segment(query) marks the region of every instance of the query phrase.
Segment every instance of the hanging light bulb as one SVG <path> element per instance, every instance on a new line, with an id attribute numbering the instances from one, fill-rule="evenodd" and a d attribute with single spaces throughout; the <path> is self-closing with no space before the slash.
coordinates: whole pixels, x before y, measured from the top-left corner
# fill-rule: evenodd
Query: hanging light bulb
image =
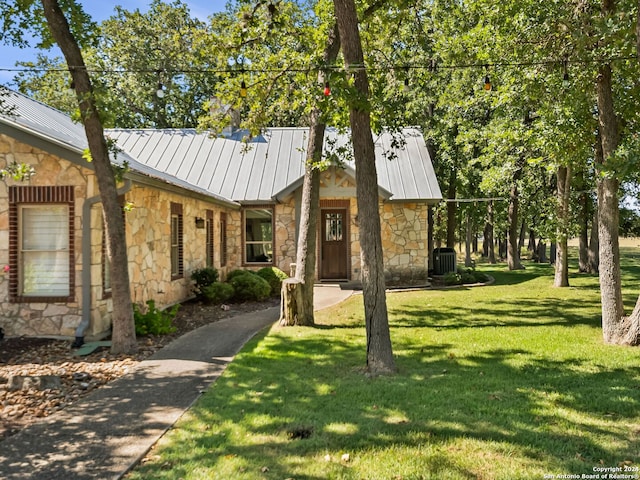
<path id="1" fill-rule="evenodd" d="M 328 81 L 326 81 L 324 85 L 323 93 L 325 97 L 327 97 L 331 95 L 331 91 L 330 86 Z"/>
<path id="2" fill-rule="evenodd" d="M 410 84 L 409 75 L 410 71 L 409 66 L 405 66 L 404 69 L 405 74 L 403 90 L 405 92 L 409 92 L 410 88 Z"/>
<path id="3" fill-rule="evenodd" d="M 244 79 L 241 81 L 240 90 L 240 97 L 245 98 L 247 95 L 247 87 L 245 82 Z"/>
<path id="4" fill-rule="evenodd" d="M 485 91 L 490 91 L 492 90 L 492 86 L 489 75 L 487 74 L 484 79 L 484 87 L 483 87 Z"/>
<path id="5" fill-rule="evenodd" d="M 162 83 L 160 82 L 159 81 L 156 92 L 156 96 L 159 98 L 164 98 L 165 94 L 164 87 Z"/>

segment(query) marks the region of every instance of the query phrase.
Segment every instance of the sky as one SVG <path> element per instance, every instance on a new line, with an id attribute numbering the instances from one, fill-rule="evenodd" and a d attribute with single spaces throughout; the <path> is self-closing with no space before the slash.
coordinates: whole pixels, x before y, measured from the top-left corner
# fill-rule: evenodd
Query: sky
<path id="1" fill-rule="evenodd" d="M 147 11 L 151 0 L 121 0 L 117 1 L 97 0 L 78 0 L 85 10 L 95 21 L 99 23 L 114 14 L 115 6 L 120 6 L 128 10 L 138 9 L 143 12 Z M 7 69 L 14 69 L 17 61 L 35 61 L 38 50 L 34 49 L 21 49 L 5 45 L 0 45 L 0 83 L 15 89 L 15 85 L 12 81 L 17 72 L 7 71 Z M 227 0 L 181 0 L 189 7 L 192 16 L 204 21 L 212 14 L 224 10 Z M 50 52 L 44 52 L 49 56 L 63 56 L 56 45 Z"/>

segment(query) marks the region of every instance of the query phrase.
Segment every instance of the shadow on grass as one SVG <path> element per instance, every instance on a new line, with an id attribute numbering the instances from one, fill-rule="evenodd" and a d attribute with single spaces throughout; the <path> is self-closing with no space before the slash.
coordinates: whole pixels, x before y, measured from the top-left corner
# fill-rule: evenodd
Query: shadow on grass
<path id="1" fill-rule="evenodd" d="M 464 289 L 448 296 L 458 304 L 418 305 L 396 301 L 390 311 L 393 329 L 413 329 L 411 335 L 404 333 L 396 354 L 398 375 L 370 379 L 364 376 L 365 351 L 361 320 L 351 313 L 353 319 L 338 325 L 316 325 L 317 336 L 274 331 L 253 341 L 191 412 L 193 420 L 180 426 L 162 457 L 164 463 L 153 463 L 140 467 L 140 478 L 187 478 L 194 464 L 203 472 L 233 471 L 235 478 L 291 478 L 311 480 L 329 478 L 382 478 L 378 476 L 351 472 L 360 455 L 383 467 L 391 451 L 405 448 L 408 453 L 395 473 L 401 478 L 476 479 L 483 468 L 462 460 L 459 455 L 490 463 L 522 463 L 539 472 L 591 473 L 594 465 L 615 466 L 626 460 L 637 461 L 638 433 L 631 428 L 638 416 L 640 392 L 637 366 L 616 367 L 616 361 L 599 363 L 569 356 L 563 361 L 551 359 L 544 351 L 524 344 L 516 348 L 495 348 L 496 343 L 480 344 L 469 354 L 454 355 L 457 346 L 445 341 L 438 344 L 424 342 L 422 334 L 439 330 L 486 327 L 600 327 L 598 312 L 598 298 L 594 295 L 571 298 L 517 298 L 506 295 L 479 305 L 468 304 Z M 553 281 L 552 267 L 534 264 L 519 272 L 490 271 L 498 288 L 532 282 L 542 275 Z M 328 452 L 350 452 L 352 464 L 322 460 Z M 293 438 L 291 431 L 309 432 L 306 438 Z M 587 285 L 573 288 L 595 289 L 596 278 Z M 515 475 L 509 478 L 532 478 Z"/>
<path id="2" fill-rule="evenodd" d="M 403 328 L 430 327 L 440 329 L 497 327 L 526 327 L 587 325 L 595 328 L 600 327 L 600 315 L 584 316 L 585 306 L 591 307 L 594 312 L 598 311 L 599 304 L 594 301 L 565 300 L 560 303 L 545 303 L 544 301 L 523 299 L 517 300 L 503 299 L 496 301 L 496 305 L 484 306 L 480 307 L 476 305 L 456 305 L 454 309 L 449 306 L 402 307 L 390 309 L 390 314 L 394 317 L 393 328 Z"/>
<path id="3" fill-rule="evenodd" d="M 245 465 L 269 467 L 263 478 L 319 479 L 324 478 L 352 478 L 349 466 L 335 459 L 315 470 L 323 473 L 305 473 L 299 462 L 321 462 L 327 451 L 350 452 L 356 462 L 360 452 L 383 451 L 400 447 L 422 453 L 406 459 L 410 472 L 423 472 L 424 478 L 477 478 L 478 473 L 466 469 L 447 451 L 452 442 L 485 441 L 497 456 L 520 456 L 535 464 L 572 473 L 589 472 L 594 464 L 616 465 L 637 447 L 637 437 L 605 427 L 607 419 L 635 419 L 638 407 L 637 371 L 627 368 L 592 367 L 576 359 L 563 362 L 551 361 L 525 349 L 489 349 L 459 358 L 446 355 L 452 345 L 417 345 L 403 350 L 397 361 L 401 373 L 394 376 L 369 379 L 362 376 L 363 352 L 355 350 L 351 340 L 306 337 L 297 339 L 271 334 L 266 339 L 268 357 L 260 361 L 254 354 L 238 360 L 229 367 L 228 373 L 191 412 L 199 425 L 216 425 L 213 429 L 196 434 L 186 451 L 177 442 L 167 448 L 181 460 L 172 464 L 167 476 L 160 465 L 145 465 L 139 470 L 147 478 L 187 478 L 183 464 L 215 472 L 221 462 L 236 461 L 240 472 Z M 306 439 L 291 439 L 290 430 L 300 428 L 312 433 Z"/>

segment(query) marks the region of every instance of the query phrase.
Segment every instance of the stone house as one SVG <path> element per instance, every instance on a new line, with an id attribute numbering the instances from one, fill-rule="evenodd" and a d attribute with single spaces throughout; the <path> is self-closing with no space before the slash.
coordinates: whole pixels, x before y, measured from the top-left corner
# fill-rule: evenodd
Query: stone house
<path id="1" fill-rule="evenodd" d="M 272 128 L 247 141 L 242 130 L 216 137 L 190 129 L 106 131 L 121 149 L 112 161 L 128 166 L 120 186 L 126 229 L 133 302 L 141 304 L 152 298 L 161 308 L 192 297 L 191 271 L 207 266 L 216 267 L 223 278 L 231 269 L 276 266 L 288 273 L 295 261 L 307 128 Z M 82 126 L 54 109 L 13 92 L 3 102 L 13 107 L 10 114 L 0 115 L 0 168 L 15 161 L 33 166 L 35 173 L 28 181 L 0 180 L 0 325 L 8 335 L 20 335 L 100 338 L 109 333 L 111 309 L 109 263 L 106 259 L 100 199 L 92 166 L 83 156 L 87 144 Z M 399 147 L 391 134 L 377 136 L 376 147 L 385 267 L 390 283 L 426 283 L 428 270 L 427 207 L 442 198 L 423 137 L 417 129 L 405 129 L 401 135 L 404 146 Z M 340 166 L 331 166 L 322 173 L 317 272 L 319 281 L 356 281 L 361 278 L 354 163 L 345 157 Z M 328 156 L 347 144 L 347 137 L 329 129 L 325 146 Z"/>

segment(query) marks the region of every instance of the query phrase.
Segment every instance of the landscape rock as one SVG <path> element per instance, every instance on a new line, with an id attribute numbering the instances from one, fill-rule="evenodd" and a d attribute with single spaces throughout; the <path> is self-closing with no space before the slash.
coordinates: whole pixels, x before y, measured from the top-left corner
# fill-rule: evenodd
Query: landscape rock
<path id="1" fill-rule="evenodd" d="M 61 387 L 61 379 L 59 376 L 51 375 L 37 375 L 33 376 L 27 375 L 25 376 L 19 375 L 8 377 L 8 390 L 10 391 L 36 389 L 37 390 L 59 390 Z"/>

